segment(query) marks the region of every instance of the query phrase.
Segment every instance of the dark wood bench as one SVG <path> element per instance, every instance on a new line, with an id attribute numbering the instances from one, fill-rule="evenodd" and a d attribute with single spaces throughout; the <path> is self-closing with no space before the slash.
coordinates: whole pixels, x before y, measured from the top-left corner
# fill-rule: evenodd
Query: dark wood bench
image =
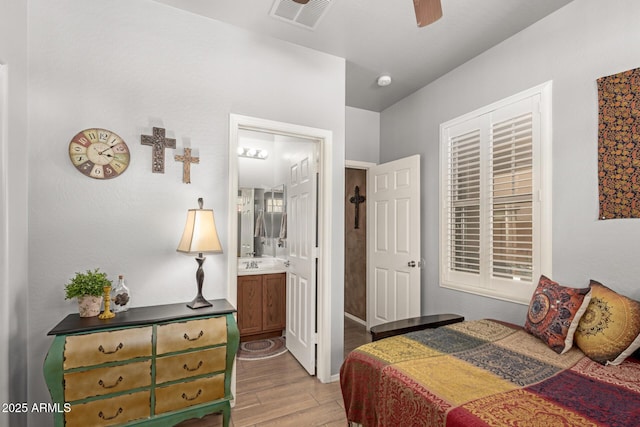
<path id="1" fill-rule="evenodd" d="M 405 319 L 374 326 L 370 330 L 372 337 L 372 341 L 376 341 L 380 339 L 429 328 L 435 328 L 446 325 L 464 321 L 464 317 L 456 314 L 436 314 Z"/>

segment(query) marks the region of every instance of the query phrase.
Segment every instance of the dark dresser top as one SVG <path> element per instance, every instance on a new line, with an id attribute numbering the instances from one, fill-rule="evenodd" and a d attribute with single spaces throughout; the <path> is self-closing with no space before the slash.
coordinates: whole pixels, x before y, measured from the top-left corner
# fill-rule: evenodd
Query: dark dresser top
<path id="1" fill-rule="evenodd" d="M 64 335 L 73 333 L 94 331 L 109 328 L 140 325 L 160 322 L 194 318 L 232 313 L 237 311 L 226 299 L 218 299 L 216 300 L 210 300 L 212 307 L 196 309 L 191 309 L 187 307 L 186 303 L 181 303 L 164 305 L 130 308 L 129 311 L 117 313 L 115 318 L 102 320 L 97 317 L 80 318 L 78 314 L 69 314 L 48 333 L 48 335 Z"/>

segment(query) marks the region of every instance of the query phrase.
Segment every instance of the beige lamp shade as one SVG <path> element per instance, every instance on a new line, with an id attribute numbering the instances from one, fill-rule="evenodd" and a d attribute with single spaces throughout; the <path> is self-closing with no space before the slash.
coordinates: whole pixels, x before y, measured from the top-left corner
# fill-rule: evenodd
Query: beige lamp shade
<path id="1" fill-rule="evenodd" d="M 189 209 L 183 234 L 177 249 L 178 252 L 189 253 L 222 253 L 222 248 L 219 240 L 215 222 L 213 210 L 209 209 Z"/>

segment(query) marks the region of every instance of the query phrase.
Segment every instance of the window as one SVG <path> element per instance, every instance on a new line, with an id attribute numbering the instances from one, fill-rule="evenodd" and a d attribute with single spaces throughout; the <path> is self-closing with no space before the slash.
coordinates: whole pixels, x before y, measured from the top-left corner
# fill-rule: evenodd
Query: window
<path id="1" fill-rule="evenodd" d="M 440 247 L 441 259 L 440 276 L 441 286 L 527 304 L 541 274 L 551 275 L 551 130 L 550 121 L 551 83 L 549 82 L 441 125 L 441 182 Z"/>

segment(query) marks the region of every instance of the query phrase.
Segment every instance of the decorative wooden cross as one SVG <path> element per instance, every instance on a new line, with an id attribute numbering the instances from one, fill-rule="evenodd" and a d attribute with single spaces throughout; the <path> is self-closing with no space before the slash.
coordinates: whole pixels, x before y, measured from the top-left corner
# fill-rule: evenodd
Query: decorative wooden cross
<path id="1" fill-rule="evenodd" d="M 174 157 L 176 161 L 183 162 L 183 183 L 187 183 L 187 184 L 191 183 L 190 178 L 190 169 L 191 163 L 199 164 L 199 157 L 191 157 L 191 148 L 186 148 L 185 146 L 183 155 L 175 155 Z"/>
<path id="2" fill-rule="evenodd" d="M 153 135 L 141 135 L 141 145 L 148 145 L 152 146 L 152 173 L 164 173 L 165 157 L 165 148 L 176 148 L 176 139 L 165 138 L 165 129 L 153 127 Z"/>
<path id="3" fill-rule="evenodd" d="M 366 197 L 360 195 L 360 193 L 359 186 L 355 186 L 355 195 L 349 199 L 350 202 L 355 204 L 355 223 L 354 227 L 355 229 L 359 229 L 359 204 L 365 202 L 366 198 Z"/>

